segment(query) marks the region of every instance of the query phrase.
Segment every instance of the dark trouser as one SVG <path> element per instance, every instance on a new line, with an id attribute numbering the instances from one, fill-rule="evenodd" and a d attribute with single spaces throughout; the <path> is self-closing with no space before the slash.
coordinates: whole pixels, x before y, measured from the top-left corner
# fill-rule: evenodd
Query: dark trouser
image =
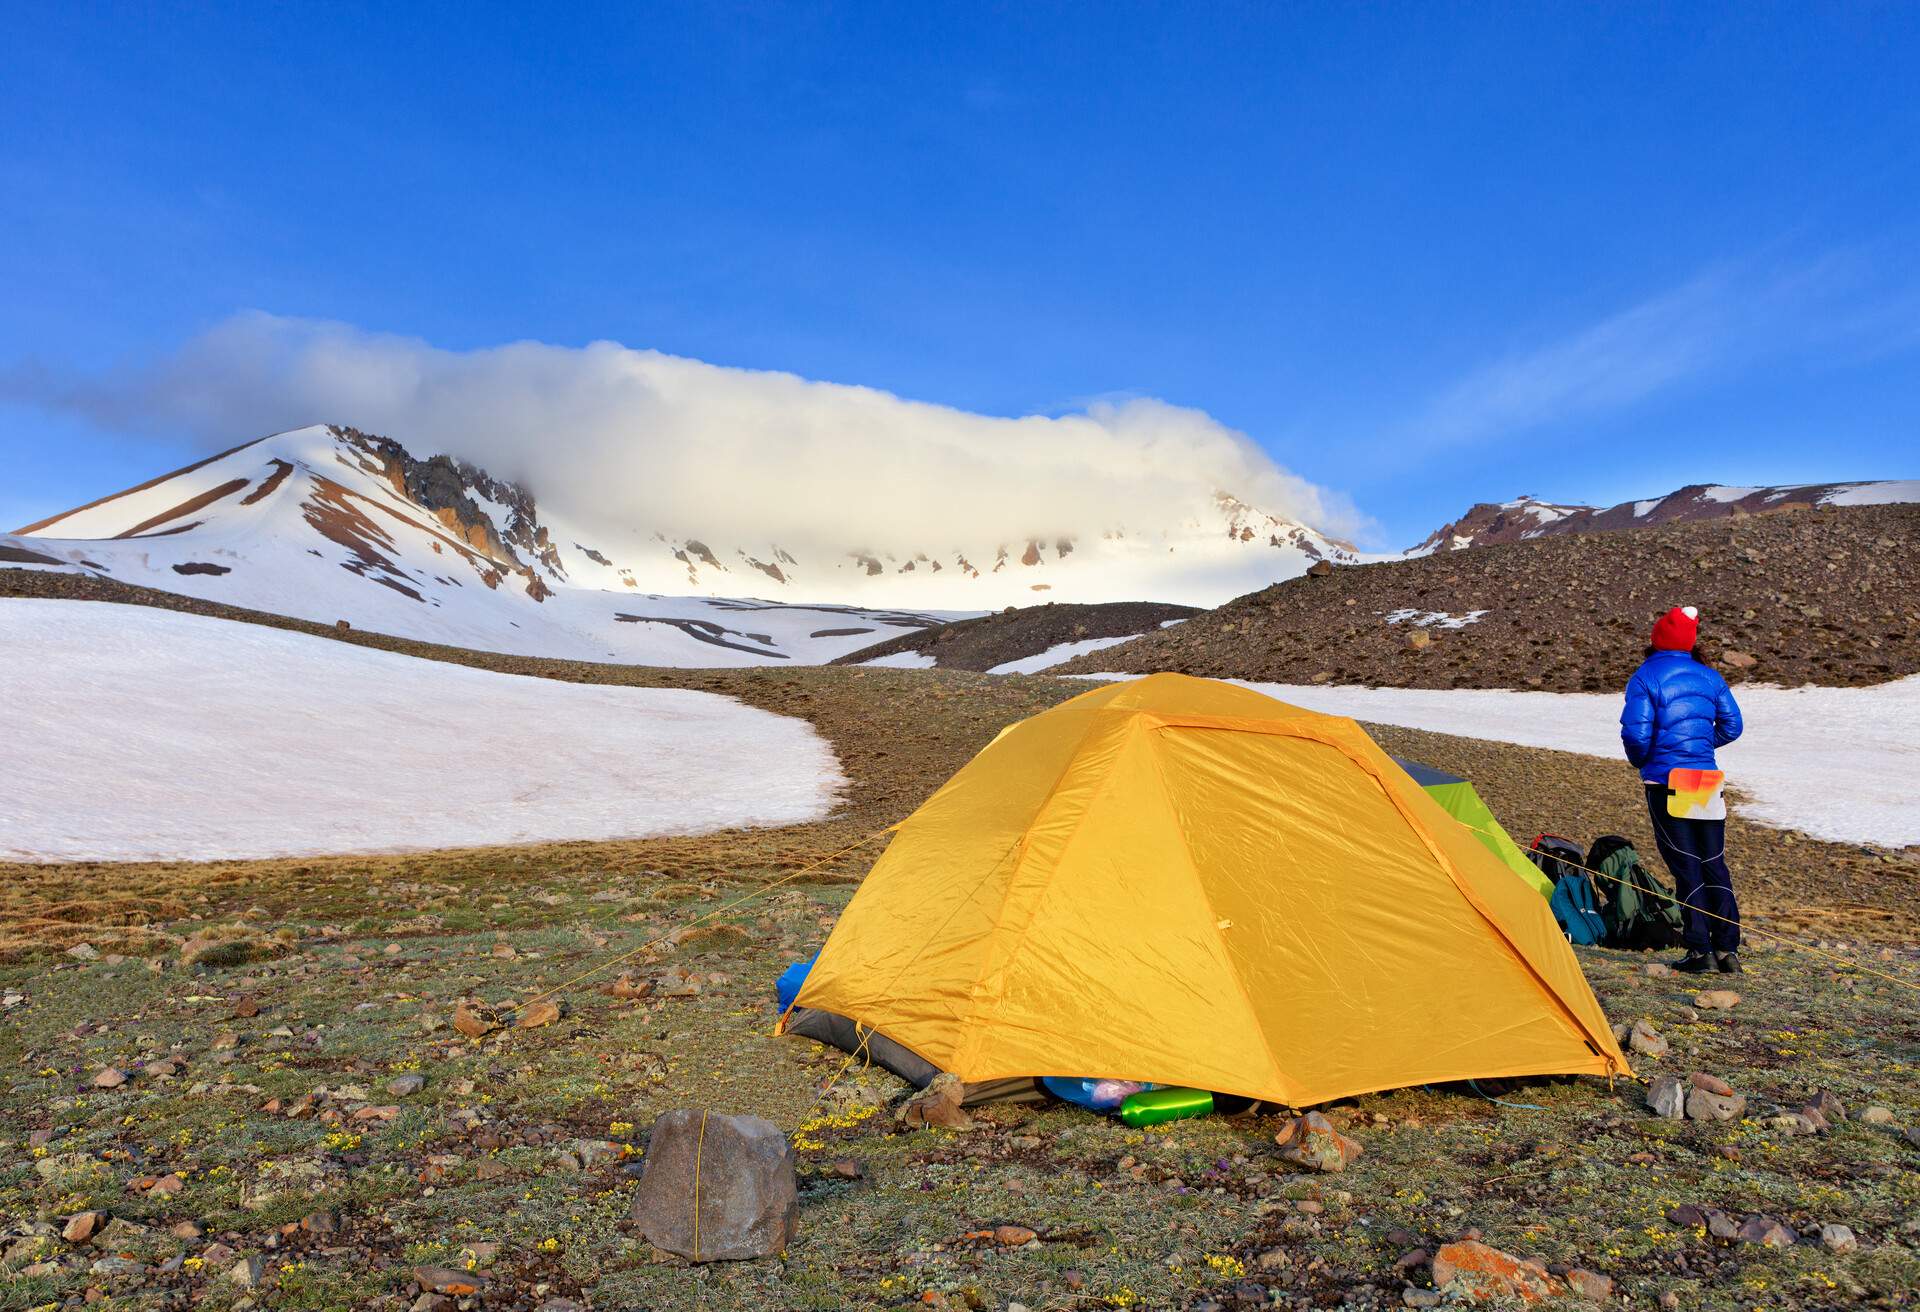
<path id="1" fill-rule="evenodd" d="M 1740 945 L 1739 912 L 1724 854 L 1725 820 L 1678 819 L 1667 813 L 1668 788 L 1662 784 L 1646 784 L 1648 807 L 1658 848 L 1673 878 L 1684 915 L 1684 943 L 1690 952 L 1734 952 Z"/>

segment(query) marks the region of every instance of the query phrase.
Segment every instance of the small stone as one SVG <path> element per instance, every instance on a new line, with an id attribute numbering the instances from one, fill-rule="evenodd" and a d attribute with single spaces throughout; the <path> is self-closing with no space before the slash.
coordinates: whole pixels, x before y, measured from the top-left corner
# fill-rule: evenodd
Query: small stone
<path id="1" fill-rule="evenodd" d="M 1634 1022 L 1628 1036 L 1628 1044 L 1632 1051 L 1651 1057 L 1665 1056 L 1670 1050 L 1670 1043 L 1647 1022 L 1642 1020 Z"/>
<path id="2" fill-rule="evenodd" d="M 505 1163 L 493 1158 L 484 1158 L 476 1164 L 474 1172 L 476 1180 L 485 1181 L 506 1178 L 511 1174 L 511 1168 Z"/>
<path id="3" fill-rule="evenodd" d="M 1773 1218 L 1757 1215 L 1750 1218 L 1740 1226 L 1735 1237 L 1744 1242 L 1779 1248 L 1792 1246 L 1797 1240 L 1797 1235 L 1787 1226 Z"/>
<path id="4" fill-rule="evenodd" d="M 479 1038 L 499 1028 L 500 1018 L 497 1010 L 477 1002 L 462 1002 L 456 1006 L 452 1019 L 453 1027 L 468 1038 Z"/>
<path id="5" fill-rule="evenodd" d="M 856 1181 L 864 1178 L 865 1172 L 861 1164 L 850 1159 L 840 1159 L 827 1164 L 826 1173 L 838 1179 Z"/>
<path id="6" fill-rule="evenodd" d="M 558 1021 L 565 1013 L 563 1006 L 559 1003 L 547 1000 L 532 1002 L 518 1010 L 516 1022 L 519 1028 L 526 1029 L 541 1027 Z"/>
<path id="7" fill-rule="evenodd" d="M 1403 1305 L 1412 1308 L 1428 1308 L 1439 1307 L 1446 1297 L 1440 1290 L 1422 1289 L 1409 1285 L 1404 1288 L 1401 1298 Z"/>
<path id="8" fill-rule="evenodd" d="M 1028 1227 L 1016 1224 L 1006 1224 L 995 1227 L 993 1234 L 994 1241 L 1002 1247 L 1021 1247 L 1037 1238 L 1036 1231 Z"/>
<path id="9" fill-rule="evenodd" d="M 1283 1160 L 1309 1170 L 1325 1173 L 1340 1173 L 1363 1152 L 1361 1145 L 1338 1132 L 1324 1114 L 1316 1111 L 1307 1113 L 1288 1122 L 1274 1137 Z"/>
<path id="10" fill-rule="evenodd" d="M 91 944 L 83 942 L 69 947 L 64 954 L 76 960 L 88 961 L 95 960 L 99 955 L 97 951 Z"/>
<path id="11" fill-rule="evenodd" d="M 102 1070 L 93 1077 L 92 1083 L 94 1087 L 104 1089 L 111 1089 L 119 1087 L 126 1083 L 127 1077 L 123 1072 L 115 1068 L 110 1067 Z"/>
<path id="12" fill-rule="evenodd" d="M 189 1241 L 199 1239 L 204 1235 L 201 1225 L 189 1220 L 176 1223 L 169 1227 L 169 1232 L 173 1237 Z"/>
<path id="13" fill-rule="evenodd" d="M 262 1258 L 256 1255 L 237 1260 L 227 1271 L 226 1278 L 240 1287 L 250 1289 L 259 1287 L 265 1276 L 265 1264 Z"/>
<path id="14" fill-rule="evenodd" d="M 1646 1096 L 1646 1104 L 1657 1116 L 1673 1119 L 1684 1119 L 1687 1088 L 1677 1077 L 1663 1076 L 1653 1080 Z"/>
<path id="15" fill-rule="evenodd" d="M 1646 976 L 1652 978 L 1664 978 L 1673 976 L 1675 973 L 1670 966 L 1663 962 L 1653 962 L 1643 966 L 1643 971 Z"/>
<path id="16" fill-rule="evenodd" d="M 333 1211 L 322 1210 L 309 1214 L 299 1222 L 299 1229 L 309 1234 L 326 1235 L 335 1233 L 339 1228 L 339 1218 Z"/>
<path id="17" fill-rule="evenodd" d="M 225 1267 L 236 1260 L 237 1254 L 234 1249 L 224 1243 L 216 1241 L 205 1248 L 200 1255 L 206 1267 L 217 1269 Z"/>
<path id="18" fill-rule="evenodd" d="M 1696 1087 L 1686 1095 L 1685 1111 L 1687 1118 L 1699 1121 L 1738 1119 L 1745 1111 L 1746 1099 L 1741 1095 L 1728 1096 L 1718 1095 Z"/>
<path id="19" fill-rule="evenodd" d="M 1411 650 L 1423 650 L 1431 646 L 1432 637 L 1425 629 L 1415 629 L 1408 633 L 1406 640 L 1406 646 Z"/>
<path id="20" fill-rule="evenodd" d="M 1859 1118 L 1863 1123 L 1873 1125 L 1883 1125 L 1893 1123 L 1894 1115 L 1890 1109 L 1879 1105 L 1870 1105 L 1863 1110 Z"/>
<path id="21" fill-rule="evenodd" d="M 1819 1134 L 1822 1127 L 1811 1118 L 1801 1113 L 1783 1113 L 1768 1118 L 1766 1122 L 1767 1127 L 1790 1136 L 1809 1136 Z"/>
<path id="22" fill-rule="evenodd" d="M 1835 1252 L 1854 1252 L 1859 1246 L 1857 1237 L 1850 1227 L 1843 1224 L 1833 1223 L 1822 1226 L 1819 1234 L 1820 1242 L 1828 1249 Z"/>
<path id="23" fill-rule="evenodd" d="M 458 1298 L 477 1294 L 489 1284 L 488 1277 L 479 1273 L 430 1265 L 413 1267 L 414 1278 L 425 1292 Z"/>
<path id="24" fill-rule="evenodd" d="M 1718 1209 L 1708 1209 L 1706 1215 L 1708 1233 L 1715 1238 L 1730 1240 L 1738 1237 L 1741 1227 L 1732 1217 Z"/>
<path id="25" fill-rule="evenodd" d="M 935 1077 L 928 1085 L 905 1104 L 897 1115 L 898 1121 L 910 1127 L 933 1127 L 964 1131 L 973 1129 L 975 1123 L 962 1107 L 963 1085 L 953 1074 L 943 1072 Z"/>
<path id="26" fill-rule="evenodd" d="M 1735 1092 L 1732 1086 L 1715 1076 L 1704 1072 L 1694 1072 L 1689 1078 L 1694 1087 L 1724 1097 L 1733 1096 Z"/>
<path id="27" fill-rule="evenodd" d="M 1306 573 L 1309 577 L 1322 578 L 1329 576 L 1333 571 L 1333 567 L 1330 562 L 1323 559 L 1317 561 L 1307 569 Z"/>
<path id="28" fill-rule="evenodd" d="M 1571 1291 L 1579 1296 L 1595 1302 L 1606 1302 L 1612 1298 L 1614 1283 L 1610 1277 L 1580 1268 L 1574 1268 L 1566 1273 L 1565 1280 Z"/>
<path id="29" fill-rule="evenodd" d="M 1735 990 L 1704 990 L 1693 997 L 1693 1005 L 1699 1008 L 1713 1010 L 1730 1010 L 1740 1002 L 1740 996 Z"/>
<path id="30" fill-rule="evenodd" d="M 100 1211 L 85 1211 L 69 1217 L 63 1226 L 62 1235 L 67 1242 L 77 1245 L 91 1240 L 111 1219 L 107 1213 Z"/>
<path id="31" fill-rule="evenodd" d="M 1425 1247 L 1416 1247 L 1403 1252 L 1394 1264 L 1395 1271 L 1405 1271 L 1417 1269 L 1428 1265 L 1431 1261 L 1431 1255 Z"/>
<path id="32" fill-rule="evenodd" d="M 1824 1089 L 1815 1093 L 1808 1104 L 1830 1125 L 1846 1121 L 1849 1117 L 1842 1101 L 1836 1094 Z"/>
<path id="33" fill-rule="evenodd" d="M 419 1092 L 423 1089 L 426 1083 L 426 1077 L 417 1073 L 408 1073 L 396 1077 L 388 1082 L 386 1086 L 388 1093 L 398 1097 L 407 1097 Z"/>
<path id="34" fill-rule="evenodd" d="M 118 1256 L 107 1256 L 94 1261 L 89 1268 L 91 1274 L 107 1278 L 127 1278 L 146 1275 L 146 1267 L 138 1261 Z"/>

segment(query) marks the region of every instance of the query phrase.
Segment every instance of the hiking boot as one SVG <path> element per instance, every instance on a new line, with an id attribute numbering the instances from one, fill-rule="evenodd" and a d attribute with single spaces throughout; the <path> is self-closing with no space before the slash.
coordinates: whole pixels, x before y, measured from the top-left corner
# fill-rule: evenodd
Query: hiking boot
<path id="1" fill-rule="evenodd" d="M 1706 952 L 1689 952 L 1681 961 L 1672 964 L 1672 968 L 1676 973 L 1689 974 L 1712 973 L 1716 968 L 1715 961 L 1712 955 Z"/>
<path id="2" fill-rule="evenodd" d="M 1743 973 L 1743 967 L 1736 952 L 1731 951 L 1716 953 L 1714 962 L 1716 970 L 1720 973 L 1734 974 Z"/>

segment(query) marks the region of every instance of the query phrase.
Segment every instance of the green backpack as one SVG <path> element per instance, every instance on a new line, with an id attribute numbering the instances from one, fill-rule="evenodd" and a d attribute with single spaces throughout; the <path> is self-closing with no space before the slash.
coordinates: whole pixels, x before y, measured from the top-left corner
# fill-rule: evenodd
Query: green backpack
<path id="1" fill-rule="evenodd" d="M 1627 839 L 1618 835 L 1603 835 L 1595 841 L 1585 864 L 1594 872 L 1607 898 L 1602 912 L 1606 927 L 1603 946 L 1631 950 L 1654 950 L 1674 947 L 1682 941 L 1684 921 L 1673 887 L 1647 868 Z"/>

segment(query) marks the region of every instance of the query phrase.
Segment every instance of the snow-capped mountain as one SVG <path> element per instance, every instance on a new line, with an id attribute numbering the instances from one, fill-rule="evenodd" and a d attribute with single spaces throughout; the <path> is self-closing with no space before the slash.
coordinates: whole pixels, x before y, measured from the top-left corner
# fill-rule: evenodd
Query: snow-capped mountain
<path id="1" fill-rule="evenodd" d="M 0 537 L 0 567 L 75 571 L 293 617 L 468 648 L 571 659 L 690 666 L 814 663 L 945 620 L 951 615 L 743 598 L 698 598 L 649 592 L 634 572 L 550 531 L 527 492 L 444 458 L 418 461 L 397 443 L 346 428 L 310 427 L 252 442 Z"/>
<path id="2" fill-rule="evenodd" d="M 0 567 L 65 568 L 276 613 L 467 647 L 581 659 L 696 665 L 821 661 L 960 614 L 1055 601 L 1167 600 L 1209 605 L 1303 572 L 1316 561 L 1358 562 L 1351 547 L 1222 493 L 1147 530 L 1115 528 L 1095 539 L 1049 536 L 1008 543 L 881 548 L 859 542 L 857 514 L 838 527 L 850 541 L 838 551 L 672 538 L 637 524 L 609 536 L 573 528 L 564 507 L 537 503 L 532 492 L 445 456 L 419 459 L 395 441 L 349 428 L 316 426 L 263 438 L 0 537 Z"/>
<path id="3" fill-rule="evenodd" d="M 1562 505 L 1524 496 L 1508 502 L 1475 504 L 1463 517 L 1440 528 L 1406 554 L 1413 557 L 1441 550 L 1512 542 L 1559 534 L 1594 532 L 1716 518 L 1805 510 L 1809 507 L 1886 504 L 1920 502 L 1920 479 L 1763 487 L 1690 485 L 1661 497 L 1625 502 L 1606 508 L 1580 504 Z"/>

